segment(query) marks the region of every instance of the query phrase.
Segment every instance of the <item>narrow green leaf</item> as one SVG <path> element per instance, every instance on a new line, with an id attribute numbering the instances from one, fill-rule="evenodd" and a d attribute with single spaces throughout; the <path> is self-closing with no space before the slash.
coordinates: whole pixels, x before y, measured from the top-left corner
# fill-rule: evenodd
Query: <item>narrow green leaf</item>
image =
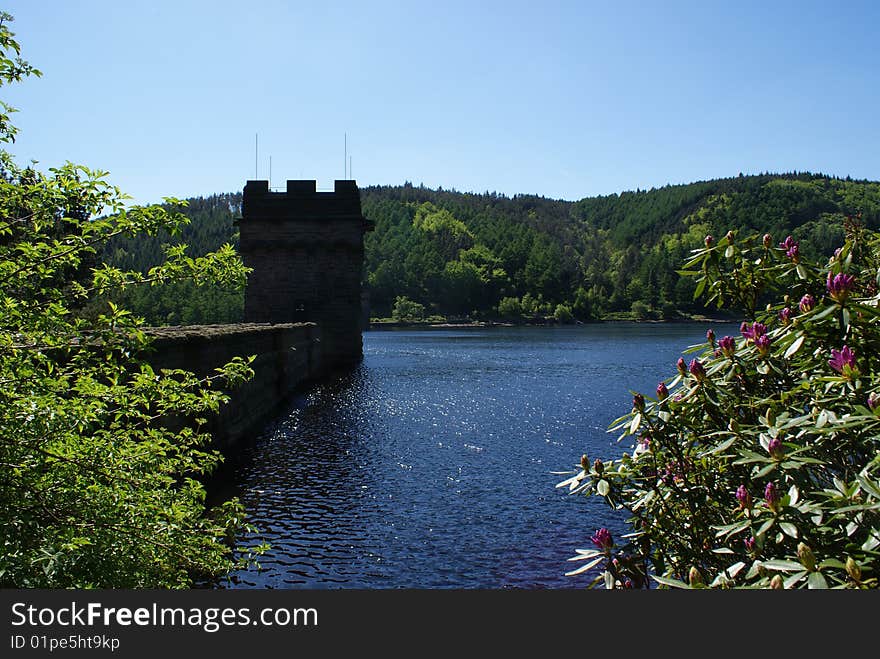
<path id="1" fill-rule="evenodd" d="M 808 578 L 808 589 L 827 589 L 828 585 L 826 580 L 824 576 L 819 572 L 811 572 Z"/>
<path id="2" fill-rule="evenodd" d="M 636 413 L 633 418 L 630 424 L 629 429 L 629 434 L 634 434 L 637 432 L 640 425 L 642 421 L 642 417 L 641 413 Z"/>
<path id="3" fill-rule="evenodd" d="M 799 562 L 788 560 L 775 559 L 773 560 L 763 561 L 762 564 L 766 569 L 789 572 L 803 570 L 803 565 Z"/>
<path id="4" fill-rule="evenodd" d="M 779 525 L 782 531 L 787 535 L 793 538 L 798 538 L 798 532 L 797 527 L 793 524 L 789 522 L 780 522 Z"/>
<path id="5" fill-rule="evenodd" d="M 593 568 L 600 563 L 605 559 L 604 555 L 596 558 L 584 565 L 579 567 L 576 569 L 565 573 L 565 576 L 574 576 L 585 572 Z"/>
<path id="6" fill-rule="evenodd" d="M 690 586 L 682 581 L 670 578 L 658 576 L 659 575 L 651 575 L 652 578 L 659 583 L 673 588 L 686 589 L 690 589 Z"/>
<path id="7" fill-rule="evenodd" d="M 784 358 L 789 358 L 796 353 L 800 349 L 804 342 L 805 337 L 802 333 L 789 347 L 784 354 Z"/>

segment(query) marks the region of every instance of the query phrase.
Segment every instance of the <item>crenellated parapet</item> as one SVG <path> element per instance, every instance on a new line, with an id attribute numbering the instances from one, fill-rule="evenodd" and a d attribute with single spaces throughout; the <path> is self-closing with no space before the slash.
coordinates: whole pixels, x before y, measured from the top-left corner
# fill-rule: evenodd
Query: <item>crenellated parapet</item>
<path id="1" fill-rule="evenodd" d="M 362 216 L 359 192 L 355 181 L 337 179 L 333 192 L 317 191 L 314 180 L 288 180 L 285 192 L 271 191 L 267 180 L 249 180 L 244 188 L 242 216 L 238 223 L 240 231 L 240 252 L 245 265 L 253 269 L 249 276 L 245 296 L 245 322 L 265 323 L 315 322 L 320 325 L 325 365 L 332 367 L 354 363 L 362 357 L 362 304 L 361 287 L 364 233 L 373 228 L 373 223 Z"/>

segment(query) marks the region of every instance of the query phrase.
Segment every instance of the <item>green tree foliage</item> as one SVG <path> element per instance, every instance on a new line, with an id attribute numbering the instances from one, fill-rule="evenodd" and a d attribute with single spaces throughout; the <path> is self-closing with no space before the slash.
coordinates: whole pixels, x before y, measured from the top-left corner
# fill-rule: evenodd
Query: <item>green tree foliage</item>
<path id="1" fill-rule="evenodd" d="M 583 563 L 569 574 L 598 574 L 594 582 L 610 588 L 645 587 L 649 584 L 679 588 L 877 588 L 880 563 L 880 261 L 880 235 L 851 217 L 843 224 L 845 242 L 830 258 L 815 262 L 803 257 L 799 243 L 790 236 L 778 243 L 767 234 L 739 240 L 733 232 L 694 251 L 684 270 L 710 304 L 734 305 L 749 316 L 738 337 L 707 335 L 707 343 L 693 347 L 691 363 L 679 360 L 675 377 L 658 385 L 655 398 L 636 393 L 631 411 L 612 425 L 634 441 L 630 452 L 615 460 L 582 457 L 581 468 L 562 484 L 573 492 L 603 497 L 612 508 L 627 512 L 632 533 L 615 539 L 606 528 L 595 531 L 592 548 L 580 550 L 571 560 Z"/>
<path id="2" fill-rule="evenodd" d="M 423 305 L 413 301 L 403 296 L 398 296 L 392 310 L 392 319 L 399 322 L 415 322 L 423 320 L 425 316 L 425 309 Z"/>
<path id="3" fill-rule="evenodd" d="M 119 237 L 175 235 L 186 219 L 160 206 L 125 208 L 125 196 L 106 182 L 106 173 L 71 164 L 44 173 L 17 166 L 5 149 L 0 154 L 0 383 L 0 587 L 189 587 L 196 578 L 221 574 L 234 565 L 233 547 L 227 540 L 242 528 L 242 507 L 234 500 L 207 511 L 202 479 L 221 459 L 209 446 L 210 438 L 195 425 L 172 430 L 172 417 L 205 417 L 226 400 L 225 390 L 251 375 L 246 361 L 238 360 L 201 379 L 183 371 L 155 372 L 142 357 L 150 342 L 136 316 L 112 303 L 94 307 L 94 300 L 137 286 L 186 280 L 199 284 L 241 286 L 246 272 L 230 244 L 199 258 L 188 257 L 182 247 L 167 249 L 166 260 L 144 272 L 123 270 L 99 262 L 103 247 Z M 4 85 L 36 72 L 17 57 L 19 48 L 9 27 L 10 15 L 0 15 L 0 80 Z M 11 109 L 4 105 L 0 141 L 9 142 L 15 133 L 8 120 Z"/>
<path id="4" fill-rule="evenodd" d="M 577 320 L 588 321 L 610 317 L 636 317 L 633 310 L 648 318 L 672 319 L 706 312 L 692 279 L 678 275 L 679 264 L 710 235 L 720 236 L 731 230 L 742 232 L 763 231 L 789 235 L 800 242 L 805 258 L 826 258 L 843 239 L 841 218 L 860 211 L 867 227 L 880 227 L 880 184 L 809 174 L 764 174 L 678 185 L 567 202 L 526 195 L 468 194 L 411 186 L 362 188 L 362 211 L 377 227 L 366 236 L 364 280 L 369 290 L 373 315 L 388 316 L 398 295 L 423 304 L 430 314 L 500 316 L 499 305 L 504 297 L 521 299 L 527 294 L 550 305 L 549 317 L 558 304 L 569 306 Z M 153 237 L 113 238 L 101 258 L 113 266 L 145 272 L 164 260 L 167 247 L 180 243 L 188 244 L 194 253 L 212 252 L 225 243 L 238 246 L 238 233 L 233 220 L 240 214 L 241 193 L 189 199 L 186 207 L 166 209 L 182 212 L 192 220 L 174 236 L 161 232 Z M 240 289 L 196 288 L 187 282 L 129 289 L 112 299 L 156 325 L 240 321 L 243 311 L 243 294 Z"/>
<path id="5" fill-rule="evenodd" d="M 220 249 L 227 244 L 238 250 L 239 234 L 234 222 L 241 210 L 241 193 L 216 195 L 188 199 L 184 206 L 165 206 L 165 210 L 183 213 L 189 220 L 173 235 L 164 229 L 151 236 L 116 236 L 105 244 L 102 254 L 102 261 L 117 268 L 145 273 L 165 260 L 169 247 L 184 244 L 194 253 L 208 253 Z M 215 285 L 197 286 L 192 281 L 159 282 L 151 286 L 133 287 L 114 292 L 112 301 L 130 310 L 152 326 L 242 322 L 245 293 L 241 287 Z"/>
<path id="6" fill-rule="evenodd" d="M 728 230 L 792 235 L 801 244 L 805 258 L 827 257 L 842 240 L 841 218 L 860 211 L 867 227 L 880 228 L 880 183 L 837 179 L 817 174 L 795 173 L 736 177 L 597 197 L 570 202 L 519 194 L 511 198 L 492 193 L 476 194 L 411 186 L 365 188 L 361 190 L 363 213 L 377 224 L 365 240 L 366 277 L 376 315 L 388 313 L 397 295 L 405 295 L 440 314 L 482 313 L 496 315 L 503 298 L 540 297 L 554 309 L 557 304 L 569 305 L 576 319 L 585 321 L 647 309 L 646 317 L 672 318 L 706 312 L 693 280 L 676 272 L 691 250 L 702 245 L 705 235 L 723 236 Z M 479 271 L 479 282 L 470 269 L 460 263 L 474 265 Z"/>

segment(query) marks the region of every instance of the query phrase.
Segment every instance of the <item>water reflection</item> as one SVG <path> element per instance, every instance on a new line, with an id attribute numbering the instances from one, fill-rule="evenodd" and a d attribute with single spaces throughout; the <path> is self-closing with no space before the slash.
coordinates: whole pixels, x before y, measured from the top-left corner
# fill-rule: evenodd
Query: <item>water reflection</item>
<path id="1" fill-rule="evenodd" d="M 365 334 L 365 359 L 357 369 L 298 398 L 236 460 L 232 470 L 233 493 L 241 497 L 261 534 L 244 540 L 268 540 L 274 549 L 261 559 L 263 570 L 236 573 L 229 587 L 262 588 L 430 588 L 579 587 L 583 582 L 563 576 L 569 566 L 565 561 L 598 525 L 620 529 L 620 522 L 601 502 L 570 498 L 553 487 L 559 478 L 549 472 L 570 467 L 582 453 L 615 457 L 623 450 L 606 431 L 609 421 L 629 410 L 630 388 L 652 393 L 658 379 L 671 374 L 682 349 L 701 340 L 706 328 L 698 325 L 620 325 L 560 329 L 524 328 L 460 331 L 373 332 Z"/>

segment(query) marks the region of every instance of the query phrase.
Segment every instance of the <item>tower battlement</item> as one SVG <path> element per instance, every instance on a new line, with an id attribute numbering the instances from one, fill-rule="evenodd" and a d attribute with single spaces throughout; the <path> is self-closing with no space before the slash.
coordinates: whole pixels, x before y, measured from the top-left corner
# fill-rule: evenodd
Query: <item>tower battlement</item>
<path id="1" fill-rule="evenodd" d="M 330 365 L 340 365 L 357 361 L 362 355 L 361 327 L 362 311 L 361 284 L 364 233 L 373 228 L 373 223 L 362 216 L 359 192 L 356 182 L 351 180 L 336 180 L 333 191 L 317 191 L 315 180 L 288 180 L 285 192 L 271 191 L 267 180 L 248 180 L 243 191 L 242 216 L 238 223 L 240 232 L 240 252 L 245 265 L 252 268 L 245 293 L 245 322 L 281 323 L 312 321 L 320 326 L 325 360 Z"/>

